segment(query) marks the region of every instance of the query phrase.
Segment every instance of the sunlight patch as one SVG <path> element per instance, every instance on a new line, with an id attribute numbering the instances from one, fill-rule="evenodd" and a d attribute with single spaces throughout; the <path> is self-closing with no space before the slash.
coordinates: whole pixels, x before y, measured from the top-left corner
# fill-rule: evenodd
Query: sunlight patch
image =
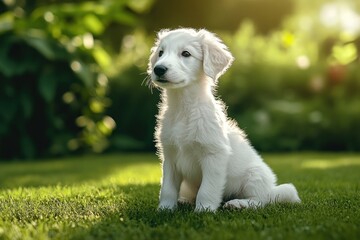
<path id="1" fill-rule="evenodd" d="M 143 185 L 151 183 L 156 183 L 156 184 L 160 183 L 161 174 L 160 167 L 158 163 L 141 163 L 139 164 L 134 164 L 121 168 L 116 171 L 110 176 L 104 179 L 104 183 L 118 184 L 123 185 L 134 184 L 139 185 Z"/>
<path id="2" fill-rule="evenodd" d="M 360 166 L 360 159 L 355 159 L 341 158 L 337 160 L 331 160 L 315 159 L 306 161 L 302 163 L 301 167 L 304 168 L 323 169 L 336 168 L 341 167 L 356 166 Z"/>

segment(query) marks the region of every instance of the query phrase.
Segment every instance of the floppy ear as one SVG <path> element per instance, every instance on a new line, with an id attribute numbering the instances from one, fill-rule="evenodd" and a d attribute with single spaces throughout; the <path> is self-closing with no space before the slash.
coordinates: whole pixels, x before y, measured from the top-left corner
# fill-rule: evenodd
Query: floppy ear
<path id="1" fill-rule="evenodd" d="M 147 73 L 150 75 L 152 71 L 153 65 L 155 64 L 158 54 L 158 47 L 161 41 L 161 39 L 170 31 L 167 29 L 161 29 L 157 34 L 157 35 L 154 46 L 151 49 L 151 53 L 149 59 L 148 67 L 147 69 Z"/>
<path id="2" fill-rule="evenodd" d="M 227 46 L 224 45 L 221 40 L 214 35 L 206 30 L 201 29 L 199 32 L 200 37 L 202 38 L 203 60 L 203 67 L 205 74 L 213 79 L 216 84 L 219 77 L 229 68 L 232 63 L 234 59 L 232 55 L 228 50 Z"/>

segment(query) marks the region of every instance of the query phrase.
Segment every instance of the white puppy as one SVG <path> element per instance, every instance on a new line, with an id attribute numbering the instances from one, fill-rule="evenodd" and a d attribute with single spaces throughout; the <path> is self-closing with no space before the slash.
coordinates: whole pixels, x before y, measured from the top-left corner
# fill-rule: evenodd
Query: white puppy
<path id="1" fill-rule="evenodd" d="M 148 84 L 152 84 L 163 89 L 155 136 L 159 155 L 162 161 L 162 176 L 159 209 L 174 209 L 179 201 L 196 202 L 196 211 L 214 211 L 225 201 L 224 207 L 241 208 L 262 206 L 271 202 L 300 202 L 296 189 L 292 184 L 276 185 L 276 177 L 272 171 L 263 161 L 250 144 L 242 130 L 232 121 L 227 118 L 224 104 L 213 95 L 214 88 L 220 75 L 224 73 L 233 61 L 233 57 L 224 44 L 213 34 L 205 30 L 182 29 L 159 31 L 157 41 L 152 49 L 148 68 L 149 80 Z"/>

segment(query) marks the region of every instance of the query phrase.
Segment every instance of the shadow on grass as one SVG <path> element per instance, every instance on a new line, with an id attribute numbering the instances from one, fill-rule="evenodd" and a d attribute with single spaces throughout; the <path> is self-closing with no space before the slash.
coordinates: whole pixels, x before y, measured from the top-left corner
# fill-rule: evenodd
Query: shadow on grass
<path id="1" fill-rule="evenodd" d="M 118 155 L 95 155 L 65 158 L 31 162 L 22 162 L 0 163 L 0 189 L 7 189 L 23 187 L 36 187 L 62 185 L 70 185 L 82 183 L 89 181 L 95 181 L 100 180 L 114 173 L 119 170 L 136 164 L 151 163 L 157 164 L 158 163 L 155 156 L 151 155 L 138 155 L 132 154 L 122 155 L 116 154 Z"/>
<path id="2" fill-rule="evenodd" d="M 267 207 L 263 209 L 256 210 L 252 209 L 238 210 L 219 209 L 216 213 L 209 212 L 199 213 L 194 212 L 194 206 L 189 204 L 179 205 L 175 211 L 157 211 L 159 185 L 153 184 L 141 185 L 128 185 L 117 188 L 117 192 L 125 195 L 126 205 L 123 205 L 113 212 L 108 212 L 97 222 L 90 225 L 86 228 L 77 228 L 71 230 L 71 239 L 228 239 L 230 235 L 232 239 L 239 234 L 241 235 L 243 231 L 249 231 L 253 232 L 266 230 L 268 226 L 273 226 L 273 222 L 267 223 L 266 219 L 275 216 L 284 216 L 290 212 L 295 211 L 301 212 L 301 208 L 295 205 L 285 204 Z M 224 238 L 224 234 L 228 236 Z"/>
<path id="3" fill-rule="evenodd" d="M 217 215 L 210 213 L 198 214 L 194 213 L 194 206 L 190 205 L 180 205 L 176 211 L 157 211 L 158 202 L 159 184 L 134 185 L 129 184 L 117 187 L 114 194 L 123 195 L 123 202 L 119 201 L 119 208 L 114 211 L 105 212 L 99 221 L 93 223 L 85 228 L 68 229 L 71 231 L 70 236 L 71 239 L 165 239 L 181 239 L 185 237 L 177 234 L 187 234 L 207 227 L 206 218 L 213 218 Z"/>

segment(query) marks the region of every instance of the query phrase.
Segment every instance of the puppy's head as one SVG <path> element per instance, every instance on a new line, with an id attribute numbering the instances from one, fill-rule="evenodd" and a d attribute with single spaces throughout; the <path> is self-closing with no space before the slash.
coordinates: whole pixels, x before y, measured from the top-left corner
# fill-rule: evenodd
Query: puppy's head
<path id="1" fill-rule="evenodd" d="M 205 30 L 201 30 L 197 31 L 193 29 L 177 29 L 175 30 L 163 30 L 158 33 L 157 40 L 154 46 L 151 50 L 151 54 L 148 67 L 148 73 L 153 83 L 158 86 L 164 88 L 178 88 L 186 86 L 200 79 L 205 75 L 211 78 L 215 84 L 218 78 L 222 75 L 231 64 L 233 60 L 232 56 L 220 39 L 213 34 Z"/>

